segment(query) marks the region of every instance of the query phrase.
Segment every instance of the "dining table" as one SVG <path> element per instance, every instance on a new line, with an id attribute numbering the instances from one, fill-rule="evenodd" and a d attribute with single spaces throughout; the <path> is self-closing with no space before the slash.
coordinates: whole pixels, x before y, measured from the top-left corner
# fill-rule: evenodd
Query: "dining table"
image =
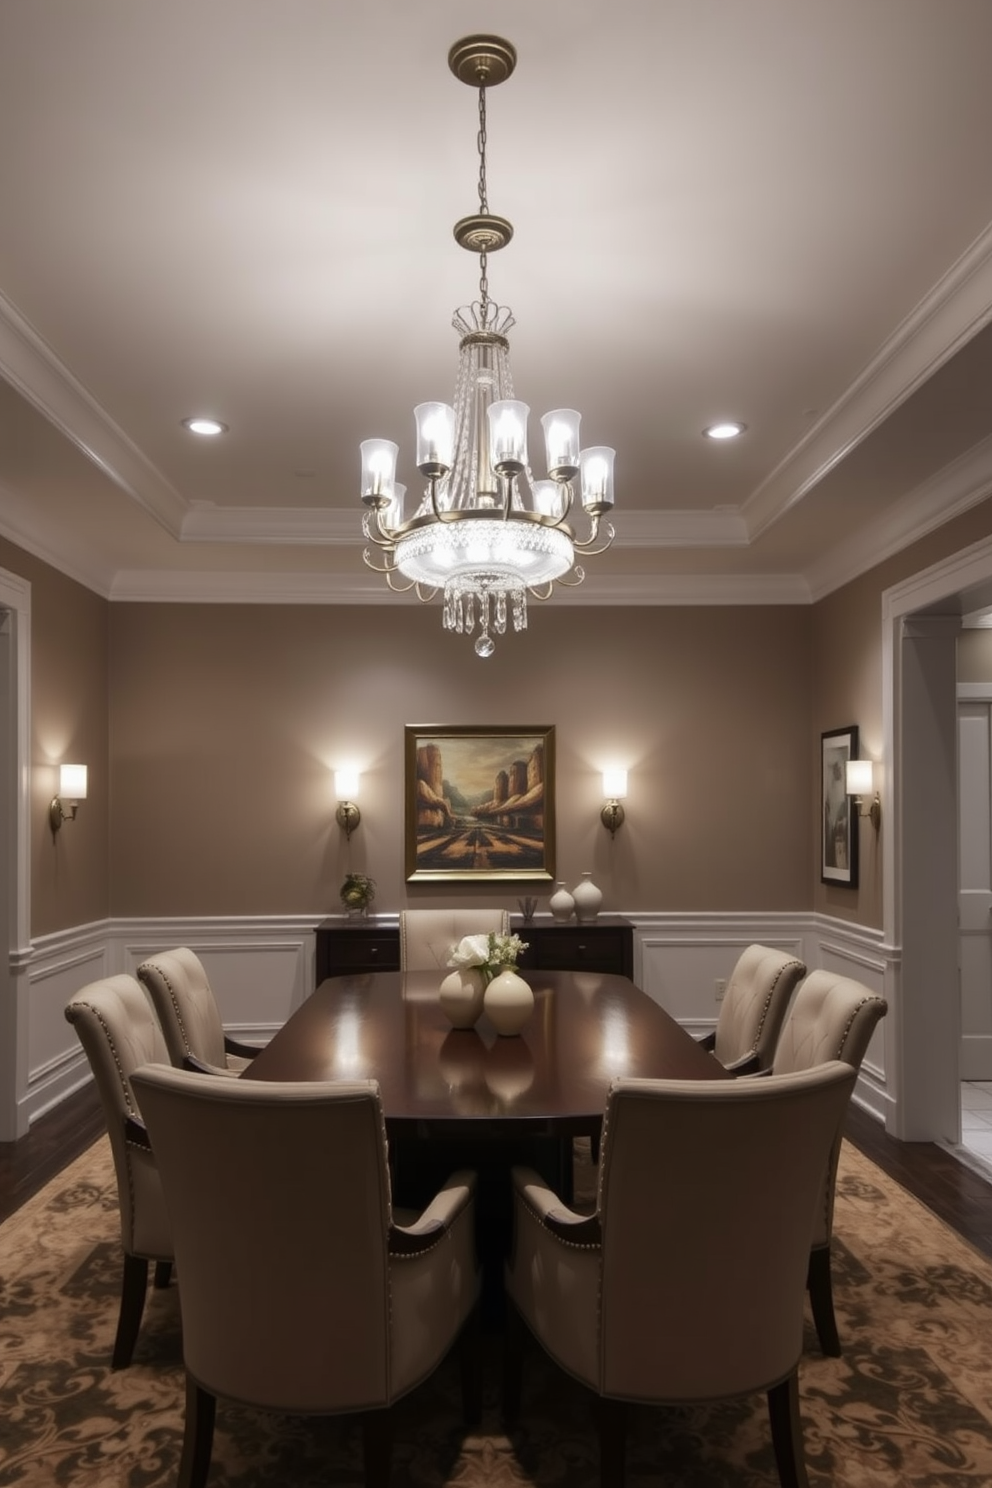
<path id="1" fill-rule="evenodd" d="M 394 1203 L 420 1208 L 454 1168 L 469 1167 L 478 1172 L 477 1228 L 491 1313 L 496 1305 L 511 1219 L 509 1172 L 515 1162 L 536 1167 L 566 1202 L 572 1202 L 573 1139 L 586 1136 L 597 1151 L 610 1081 L 619 1076 L 696 1080 L 731 1078 L 720 1063 L 667 1012 L 628 978 L 613 974 L 560 970 L 529 973 L 535 1010 L 520 1034 L 499 1036 L 484 1013 L 472 1029 L 453 1029 L 439 1002 L 440 972 L 377 972 L 328 978 L 301 1004 L 244 1071 L 242 1079 L 280 1081 L 377 1080 L 389 1143 Z"/>

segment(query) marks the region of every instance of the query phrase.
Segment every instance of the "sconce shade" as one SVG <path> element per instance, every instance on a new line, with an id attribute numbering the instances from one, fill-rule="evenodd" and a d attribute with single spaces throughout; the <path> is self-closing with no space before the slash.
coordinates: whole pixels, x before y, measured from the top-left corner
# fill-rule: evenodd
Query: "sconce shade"
<path id="1" fill-rule="evenodd" d="M 856 795 L 861 796 L 871 794 L 873 787 L 873 765 L 871 760 L 848 760 L 846 767 L 846 793 L 850 796 Z"/>
<path id="2" fill-rule="evenodd" d="M 614 768 L 603 770 L 603 795 L 609 799 L 624 799 L 627 795 L 627 770 Z"/>
<path id="3" fill-rule="evenodd" d="M 75 820 L 78 803 L 87 798 L 87 766 L 82 764 L 62 763 L 59 769 L 59 792 L 52 798 L 49 808 L 49 821 L 53 836 L 58 832 L 64 820 Z"/>
<path id="4" fill-rule="evenodd" d="M 65 801 L 78 801 L 87 799 L 87 766 L 83 764 L 62 764 L 60 768 L 59 789 L 59 796 Z"/>
<path id="5" fill-rule="evenodd" d="M 335 796 L 338 801 L 348 801 L 356 799 L 359 792 L 359 783 L 360 777 L 358 771 L 347 769 L 335 771 Z"/>

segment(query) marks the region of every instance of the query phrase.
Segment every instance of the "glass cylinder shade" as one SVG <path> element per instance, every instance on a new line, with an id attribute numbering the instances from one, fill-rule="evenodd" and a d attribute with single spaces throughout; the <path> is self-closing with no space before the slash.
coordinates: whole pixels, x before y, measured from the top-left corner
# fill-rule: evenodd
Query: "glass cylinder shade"
<path id="1" fill-rule="evenodd" d="M 613 486 L 615 451 L 608 447 L 591 447 L 580 452 L 580 494 L 583 508 L 589 515 L 600 515 L 612 509 L 614 502 Z"/>
<path id="2" fill-rule="evenodd" d="M 564 513 L 564 497 L 562 489 L 558 482 L 552 479 L 533 481 L 534 508 L 538 514 L 556 521 L 561 519 Z"/>
<path id="3" fill-rule="evenodd" d="M 620 800 L 627 797 L 627 769 L 613 768 L 603 770 L 603 794 L 608 799 Z"/>
<path id="4" fill-rule="evenodd" d="M 494 469 L 504 476 L 520 473 L 528 464 L 527 443 L 527 421 L 529 414 L 529 406 L 517 400 L 505 399 L 492 402 L 488 408 L 490 460 Z"/>
<path id="5" fill-rule="evenodd" d="M 430 478 L 439 478 L 450 472 L 454 459 L 455 412 L 450 405 L 437 402 L 419 404 L 414 411 L 417 433 L 417 467 L 420 473 Z"/>
<path id="6" fill-rule="evenodd" d="M 577 411 L 570 409 L 558 409 L 543 415 L 541 421 L 544 431 L 547 469 L 549 476 L 556 480 L 571 480 L 579 469 L 579 432 L 581 416 Z"/>
<path id="7" fill-rule="evenodd" d="M 846 795 L 862 796 L 871 794 L 873 787 L 873 765 L 871 760 L 849 760 L 846 765 Z"/>
<path id="8" fill-rule="evenodd" d="M 375 509 L 382 509 L 388 506 L 394 498 L 395 475 L 398 447 L 395 442 L 382 439 L 370 439 L 362 442 L 360 447 L 362 463 L 361 498 L 364 504 Z"/>
<path id="9" fill-rule="evenodd" d="M 87 766 L 83 764 L 65 763 L 60 766 L 59 783 L 59 796 L 65 801 L 78 801 L 87 799 L 87 787 L 88 781 Z"/>

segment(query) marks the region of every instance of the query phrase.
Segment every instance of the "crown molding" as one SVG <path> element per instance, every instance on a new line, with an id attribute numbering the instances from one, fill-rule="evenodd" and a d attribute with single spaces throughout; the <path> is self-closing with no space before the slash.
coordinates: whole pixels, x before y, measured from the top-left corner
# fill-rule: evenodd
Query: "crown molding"
<path id="1" fill-rule="evenodd" d="M 0 374 L 110 479 L 175 537 L 179 535 L 187 503 L 61 362 L 52 349 L 6 297 L 0 293 Z"/>
<path id="2" fill-rule="evenodd" d="M 754 491 L 742 509 L 752 541 L 813 489 L 823 478 L 992 318 L 992 227 L 991 223 L 897 328 L 846 391 Z"/>
<path id="3" fill-rule="evenodd" d="M 818 601 L 992 495 L 992 437 L 989 437 L 914 489 L 887 512 L 867 524 L 855 535 L 841 543 L 807 570 L 812 600 Z"/>

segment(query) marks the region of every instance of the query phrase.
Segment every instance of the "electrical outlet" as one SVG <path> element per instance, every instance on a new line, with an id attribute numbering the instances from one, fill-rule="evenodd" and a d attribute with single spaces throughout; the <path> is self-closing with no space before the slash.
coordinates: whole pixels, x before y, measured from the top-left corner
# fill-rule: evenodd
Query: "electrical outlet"
<path id="1" fill-rule="evenodd" d="M 715 992 L 715 999 L 718 1003 L 723 1000 L 726 990 L 727 983 L 725 979 L 716 979 L 714 986 Z"/>

